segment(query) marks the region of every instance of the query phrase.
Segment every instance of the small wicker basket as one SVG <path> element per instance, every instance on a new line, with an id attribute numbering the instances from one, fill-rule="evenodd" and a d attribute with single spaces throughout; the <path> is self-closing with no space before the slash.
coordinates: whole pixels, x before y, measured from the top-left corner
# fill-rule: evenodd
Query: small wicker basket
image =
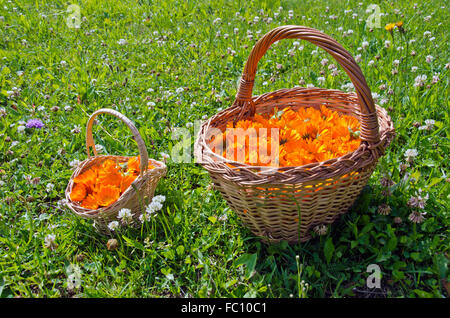
<path id="1" fill-rule="evenodd" d="M 260 236 L 266 242 L 278 242 L 285 239 L 289 242 L 308 241 L 312 236 L 312 230 L 323 232 L 323 225 L 327 226 L 349 209 L 375 169 L 378 158 L 382 155 L 394 136 L 393 124 L 385 109 L 375 105 L 369 88 L 359 67 L 351 55 L 334 39 L 323 33 L 311 28 L 300 26 L 280 26 L 264 35 L 255 45 L 245 66 L 235 101 L 231 107 L 218 113 L 203 123 L 195 144 L 195 158 L 210 174 L 213 183 L 243 222 L 256 236 Z M 361 125 L 360 135 L 361 143 L 358 149 L 341 157 L 304 166 L 286 167 L 257 167 L 226 159 L 220 154 L 213 152 L 208 144 L 209 130 L 226 129 L 226 122 L 250 118 L 256 113 L 260 114 L 269 113 L 275 107 L 282 109 L 289 106 L 293 109 L 304 107 L 320 108 L 321 104 L 340 113 L 356 117 Z M 328 52 L 343 68 L 350 78 L 357 93 L 348 93 L 337 90 L 298 87 L 290 89 L 283 89 L 253 97 L 252 92 L 258 62 L 273 43 L 283 39 L 294 39 L 307 40 Z"/>
<path id="2" fill-rule="evenodd" d="M 133 220 L 132 224 L 139 224 L 138 220 L 139 216 L 143 213 L 147 204 L 152 200 L 158 181 L 165 175 L 167 170 L 166 165 L 162 162 L 148 158 L 148 153 L 141 135 L 133 123 L 126 117 L 122 114 L 112 109 L 99 109 L 92 114 L 88 121 L 86 131 L 86 142 L 88 158 L 79 164 L 73 173 L 66 189 L 65 194 L 68 207 L 77 215 L 81 217 L 94 220 L 95 227 L 103 234 L 110 234 L 111 232 L 108 226 L 109 222 L 117 219 L 118 212 L 124 208 L 130 209 L 133 216 Z M 132 132 L 135 140 L 138 146 L 140 158 L 140 173 L 126 191 L 122 193 L 118 200 L 109 206 L 91 210 L 83 207 L 77 202 L 71 202 L 70 195 L 74 184 L 73 180 L 79 175 L 91 167 L 100 164 L 105 160 L 110 159 L 123 163 L 127 162 L 131 157 L 123 156 L 102 155 L 98 157 L 93 138 L 92 129 L 96 116 L 100 114 L 109 114 L 118 118 L 124 122 Z M 150 162 L 153 166 L 153 169 L 148 170 L 147 167 Z M 94 157 L 90 156 L 90 147 L 94 151 Z"/>

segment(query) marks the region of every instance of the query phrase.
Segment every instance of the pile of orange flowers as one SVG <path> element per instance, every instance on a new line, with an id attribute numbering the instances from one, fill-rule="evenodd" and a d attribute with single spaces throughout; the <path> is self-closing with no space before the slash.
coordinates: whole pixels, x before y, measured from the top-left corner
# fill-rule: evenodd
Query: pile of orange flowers
<path id="1" fill-rule="evenodd" d="M 277 165 L 282 167 L 293 166 L 300 166 L 316 162 L 320 162 L 339 157 L 345 154 L 356 150 L 360 144 L 359 132 L 360 124 L 358 120 L 351 116 L 340 114 L 321 105 L 320 109 L 310 107 L 297 110 L 287 107 L 280 111 L 276 108 L 269 114 L 255 114 L 252 119 L 239 121 L 235 124 L 228 122 L 226 130 L 212 139 L 210 143 L 211 149 L 220 154 L 223 149 L 222 156 L 228 159 L 256 166 L 264 166 L 275 165 L 271 159 L 278 157 Z M 230 128 L 241 128 L 245 131 L 253 127 L 257 135 L 257 146 L 250 142 L 248 135 L 244 138 L 235 138 L 235 133 L 229 134 Z M 278 142 L 278 156 L 271 153 L 272 143 Z M 272 136 L 270 128 L 278 128 L 278 136 Z M 245 160 L 239 160 L 238 152 L 245 153 Z"/>
<path id="2" fill-rule="evenodd" d="M 90 209 L 95 209 L 108 206 L 117 201 L 123 192 L 125 192 L 134 180 L 136 179 L 140 172 L 140 157 L 132 157 L 125 163 L 120 163 L 110 159 L 105 160 L 99 165 L 94 165 L 79 175 L 73 180 L 74 184 L 70 196 L 71 201 L 80 202 L 80 206 Z M 147 169 L 154 169 L 153 165 L 149 164 Z"/>

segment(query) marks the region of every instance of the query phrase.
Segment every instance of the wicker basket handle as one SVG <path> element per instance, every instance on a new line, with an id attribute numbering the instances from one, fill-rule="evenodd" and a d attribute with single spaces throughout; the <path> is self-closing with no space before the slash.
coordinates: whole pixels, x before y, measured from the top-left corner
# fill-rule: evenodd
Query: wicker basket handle
<path id="1" fill-rule="evenodd" d="M 86 148 L 89 159 L 91 157 L 90 152 L 91 147 L 93 151 L 95 156 L 97 156 L 97 152 L 93 138 L 92 128 L 95 118 L 100 114 L 109 114 L 114 116 L 118 118 L 124 122 L 132 132 L 135 140 L 138 146 L 140 157 L 140 175 L 143 176 L 143 174 L 147 169 L 148 157 L 148 153 L 144 142 L 138 130 L 135 126 L 132 121 L 122 114 L 112 109 L 103 108 L 96 111 L 91 115 L 88 121 L 86 129 Z"/>
<path id="2" fill-rule="evenodd" d="M 329 36 L 315 29 L 302 26 L 289 25 L 278 27 L 267 33 L 256 43 L 251 52 L 246 64 L 240 81 L 240 85 L 233 106 L 242 108 L 241 115 L 249 106 L 251 115 L 255 113 L 255 107 L 252 100 L 252 91 L 258 63 L 272 44 L 282 39 L 293 39 L 293 38 L 306 40 L 314 44 L 328 52 L 343 68 L 348 75 L 355 88 L 358 99 L 360 104 L 361 140 L 366 141 L 371 149 L 378 148 L 380 144 L 379 128 L 375 105 L 369 88 L 360 68 L 350 53 L 346 50 L 335 40 Z"/>

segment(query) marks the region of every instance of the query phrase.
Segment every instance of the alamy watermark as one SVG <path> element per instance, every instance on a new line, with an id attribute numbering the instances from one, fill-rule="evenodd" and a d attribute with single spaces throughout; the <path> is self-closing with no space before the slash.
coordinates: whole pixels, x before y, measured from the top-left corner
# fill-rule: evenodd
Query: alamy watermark
<path id="1" fill-rule="evenodd" d="M 379 265 L 375 264 L 371 264 L 367 266 L 366 272 L 371 273 L 367 278 L 366 283 L 367 287 L 371 289 L 376 288 L 381 288 L 381 270 Z"/>
<path id="2" fill-rule="evenodd" d="M 70 4 L 67 8 L 66 12 L 70 14 L 66 17 L 66 23 L 67 27 L 72 28 L 79 29 L 81 25 L 81 11 L 80 6 L 79 6 L 75 4 Z"/>
<path id="3" fill-rule="evenodd" d="M 279 128 L 227 128 L 223 131 L 218 128 L 210 127 L 206 132 L 205 137 L 205 141 L 215 156 L 216 161 L 232 161 L 243 162 L 254 165 L 260 165 L 274 167 L 278 167 L 279 163 L 279 153 L 280 139 Z M 192 137 L 190 128 L 177 127 L 172 130 L 171 139 L 177 141 L 172 148 L 170 153 L 171 161 L 175 163 L 191 163 L 193 159 L 191 148 Z M 193 125 L 194 127 L 194 137 L 197 137 L 203 121 L 195 121 Z M 203 163 L 203 157 L 196 158 L 199 163 Z"/>

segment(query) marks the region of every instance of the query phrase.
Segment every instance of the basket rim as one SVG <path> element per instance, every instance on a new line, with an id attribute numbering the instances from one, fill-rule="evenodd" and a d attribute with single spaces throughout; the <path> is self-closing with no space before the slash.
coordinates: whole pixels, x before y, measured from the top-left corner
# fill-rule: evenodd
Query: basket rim
<path id="1" fill-rule="evenodd" d="M 117 211 L 132 198 L 133 198 L 138 191 L 132 185 L 142 183 L 141 186 L 152 176 L 161 177 L 167 172 L 167 167 L 165 163 L 151 158 L 147 159 L 149 163 L 156 163 L 157 167 L 145 171 L 142 176 L 140 173 L 131 184 L 120 196 L 117 201 L 108 206 L 99 208 L 94 210 L 82 207 L 70 199 L 70 194 L 74 181 L 73 183 L 74 178 L 81 174 L 84 168 L 88 163 L 96 161 L 102 162 L 110 158 L 118 158 L 121 160 L 126 160 L 137 156 L 104 155 L 98 155 L 86 159 L 79 163 L 72 174 L 70 178 L 65 191 L 66 205 L 77 215 L 88 218 L 99 218 L 103 216 Z"/>
<path id="2" fill-rule="evenodd" d="M 330 177 L 342 175 L 369 165 L 378 159 L 383 153 L 374 156 L 373 146 L 368 145 L 365 141 L 361 140 L 361 143 L 357 149 L 342 156 L 330 159 L 326 161 L 316 162 L 301 166 L 258 166 L 230 160 L 213 152 L 205 140 L 205 135 L 210 127 L 215 127 L 212 123 L 215 119 L 224 118 L 227 114 L 231 114 L 229 120 L 239 116 L 240 108 L 233 105 L 218 112 L 214 115 L 203 122 L 196 140 L 194 153 L 198 163 L 205 167 L 210 173 L 223 174 L 225 178 L 243 184 L 255 184 L 270 183 L 274 184 L 299 183 L 323 178 L 315 177 L 316 170 L 332 170 L 342 163 L 345 167 L 344 161 L 357 161 L 351 165 L 353 169 L 346 169 L 341 173 L 333 173 Z M 291 88 L 283 88 L 252 97 L 252 102 L 256 106 L 266 98 L 272 95 L 286 95 L 286 99 L 292 99 L 301 100 L 303 96 L 292 96 L 293 92 L 309 93 L 313 92 L 324 93 L 335 93 L 341 95 L 343 100 L 355 105 L 355 110 L 352 115 L 355 115 L 361 123 L 361 114 L 358 110 L 359 104 L 357 96 L 355 92 L 344 92 L 340 90 L 314 87 L 302 87 L 299 86 Z M 383 152 L 390 144 L 395 134 L 394 123 L 384 107 L 375 104 L 378 121 L 384 124 L 379 126 L 380 140 L 380 145 Z M 260 178 L 268 178 L 267 173 L 272 171 L 281 172 L 277 175 L 286 175 L 287 172 L 306 173 L 305 178 L 293 177 L 298 180 L 294 182 L 284 182 L 280 180 L 276 182 L 265 180 Z M 243 171 L 252 176 L 251 180 L 239 180 Z M 368 158 L 364 160 L 365 164 L 358 163 L 363 155 Z M 210 158 L 216 157 L 221 161 L 215 161 Z M 272 108 L 281 105 L 273 105 L 268 106 Z M 290 105 L 284 106 L 282 102 L 280 109 Z M 292 177 L 279 178 L 282 179 L 291 179 Z M 230 168 L 227 164 L 234 165 Z M 204 161 L 205 157 L 210 160 Z"/>

